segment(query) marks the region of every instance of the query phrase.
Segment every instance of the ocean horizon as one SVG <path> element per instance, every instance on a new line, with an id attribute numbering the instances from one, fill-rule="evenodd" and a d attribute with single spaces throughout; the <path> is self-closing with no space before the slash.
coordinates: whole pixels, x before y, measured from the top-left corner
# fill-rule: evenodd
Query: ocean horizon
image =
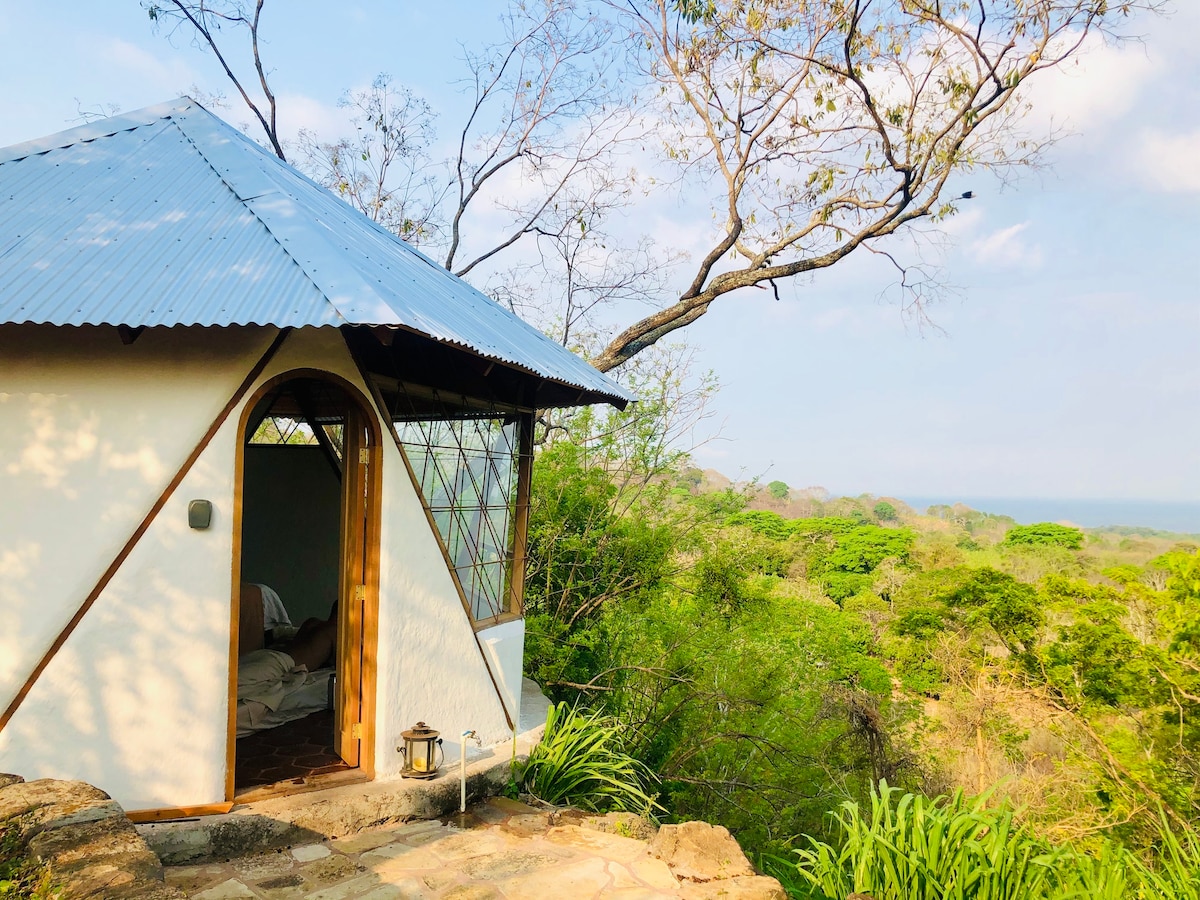
<path id="1" fill-rule="evenodd" d="M 1041 522 L 1064 522 L 1087 528 L 1114 526 L 1142 527 L 1184 534 L 1200 534 L 1200 501 L 1149 501 L 1139 500 L 967 497 L 911 495 L 895 495 L 915 510 L 922 513 L 931 505 L 963 503 L 976 510 L 1013 517 L 1020 525 Z"/>

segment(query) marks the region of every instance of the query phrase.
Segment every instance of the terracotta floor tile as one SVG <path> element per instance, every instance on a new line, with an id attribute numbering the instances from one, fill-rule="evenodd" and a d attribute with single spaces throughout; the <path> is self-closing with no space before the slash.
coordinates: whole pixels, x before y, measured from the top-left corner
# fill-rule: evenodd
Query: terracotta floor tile
<path id="1" fill-rule="evenodd" d="M 325 774 L 350 768 L 333 752 L 333 737 L 334 719 L 332 710 L 325 710 L 276 728 L 254 734 L 237 740 L 235 768 L 235 781 L 238 789 L 266 785 L 316 774 Z"/>

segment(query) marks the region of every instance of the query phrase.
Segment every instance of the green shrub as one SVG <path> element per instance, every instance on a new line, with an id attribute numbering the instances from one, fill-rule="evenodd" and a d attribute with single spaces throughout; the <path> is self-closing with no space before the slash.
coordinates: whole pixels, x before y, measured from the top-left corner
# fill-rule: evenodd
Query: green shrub
<path id="1" fill-rule="evenodd" d="M 843 839 L 839 849 L 814 840 L 810 849 L 798 849 L 798 873 L 824 897 L 840 900 L 855 892 L 864 892 L 878 900 L 1030 900 L 1051 896 L 1045 891 L 1052 879 L 1056 853 L 1015 826 L 1011 809 L 987 809 L 987 797 L 967 798 L 959 790 L 951 797 L 934 800 L 920 795 L 905 794 L 883 782 L 872 794 L 869 816 L 864 816 L 857 803 L 847 801 L 835 818 Z"/>
<path id="2" fill-rule="evenodd" d="M 1159 815 L 1159 834 L 1153 866 L 1137 864 L 1135 868 L 1141 891 L 1130 895 L 1149 900 L 1200 900 L 1200 837 L 1195 830 L 1184 833 L 1173 825 L 1161 809 Z"/>
<path id="3" fill-rule="evenodd" d="M 6 900 L 55 900 L 60 894 L 52 885 L 49 871 L 45 865 L 28 856 L 23 823 L 20 819 L 11 819 L 0 823 L 0 898 Z"/>
<path id="4" fill-rule="evenodd" d="M 649 816 L 661 809 L 651 792 L 657 779 L 646 766 L 623 750 L 621 736 L 623 726 L 616 719 L 560 702 L 549 706 L 544 736 L 517 771 L 517 777 L 524 791 L 545 802 L 557 805 L 571 805 L 599 812 L 626 811 Z"/>
<path id="5" fill-rule="evenodd" d="M 1050 523 L 1040 523 L 1026 526 L 1017 525 L 1007 531 L 1002 544 L 1009 546 L 1058 546 L 1073 550 L 1081 549 L 1083 542 L 1083 532 L 1077 528 Z"/>

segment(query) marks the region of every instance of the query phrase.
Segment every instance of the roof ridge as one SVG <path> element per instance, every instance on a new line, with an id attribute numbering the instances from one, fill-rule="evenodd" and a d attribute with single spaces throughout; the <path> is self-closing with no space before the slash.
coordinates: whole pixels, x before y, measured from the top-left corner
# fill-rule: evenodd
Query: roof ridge
<path id="1" fill-rule="evenodd" d="M 233 153 L 261 152 L 263 164 L 279 166 L 280 172 L 293 173 L 293 169 L 238 132 L 217 116 L 199 106 L 206 119 L 191 115 L 173 117 L 176 125 L 242 204 L 263 226 L 290 260 L 321 295 L 337 317 L 345 323 L 364 314 L 375 316 L 380 324 L 395 318 L 396 312 L 353 266 L 334 263 L 332 275 L 328 265 L 322 270 L 303 259 L 303 254 L 298 249 L 317 241 L 325 247 L 337 249 L 320 230 L 303 227 L 302 222 L 312 222 L 301 203 L 266 171 L 258 168 L 259 160 L 247 156 L 250 165 L 245 168 L 238 166 L 244 161 L 233 157 L 216 142 L 201 139 L 224 135 L 226 140 L 235 139 L 239 144 L 230 144 Z M 364 308 L 363 293 L 375 301 Z M 326 255 L 327 260 L 339 260 L 339 253 Z M 326 190 L 310 181 L 311 188 L 320 191 Z M 280 206 L 286 206 L 291 214 L 284 213 Z M 353 311 L 351 318 L 346 315 L 346 309 Z"/>
<path id="2" fill-rule="evenodd" d="M 0 149 L 0 164 L 14 161 L 82 143 L 152 124 L 171 117 L 192 107 L 201 108 L 192 98 L 184 96 L 171 101 L 146 107 L 132 112 L 90 122 L 43 137 L 9 146 Z"/>

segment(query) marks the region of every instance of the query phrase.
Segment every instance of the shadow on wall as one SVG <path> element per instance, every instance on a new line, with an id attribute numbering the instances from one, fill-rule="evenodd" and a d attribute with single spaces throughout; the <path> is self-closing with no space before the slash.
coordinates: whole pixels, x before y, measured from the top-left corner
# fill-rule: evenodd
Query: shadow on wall
<path id="1" fill-rule="evenodd" d="M 218 503 L 213 530 L 197 532 L 187 526 L 186 505 L 190 495 L 221 497 L 231 489 L 224 466 L 199 461 L 155 519 L 102 594 L 40 677 L 0 737 L 0 766 L 33 776 L 76 778 L 92 782 L 130 809 L 216 802 L 223 798 L 227 718 L 230 587 L 228 522 L 221 529 L 220 512 L 229 502 Z M 14 592 L 19 635 L 7 634 L 5 647 L 23 639 L 16 665 L 9 664 L 6 705 L 94 585 L 96 573 L 81 581 L 79 590 L 56 593 L 69 599 L 56 606 L 42 602 L 39 573 L 27 567 L 16 587 L 7 582 L 4 601 Z M 95 569 L 98 574 L 112 560 L 137 523 L 113 527 L 115 546 Z M 70 534 L 60 534 L 52 546 L 57 553 L 72 546 Z M 137 520 L 151 507 L 156 493 L 145 504 Z"/>
<path id="2" fill-rule="evenodd" d="M 13 758 L 15 767 L 33 777 L 67 777 L 90 781 L 131 809 L 214 801 L 214 782 L 223 789 L 223 777 L 225 749 L 225 675 L 227 671 L 228 607 L 202 598 L 159 577 L 150 578 L 144 591 L 115 590 L 105 595 L 57 655 L 0 737 L 4 758 Z M 179 609 L 191 609 L 190 622 L 177 619 Z M 167 601 L 161 604 L 144 602 L 156 598 Z"/>
<path id="3" fill-rule="evenodd" d="M 0 694 L 6 706 L 47 648 L 70 619 L 174 474 L 174 465 L 162 461 L 169 448 L 181 461 L 194 444 L 194 423 L 171 448 L 152 438 L 143 414 L 96 411 L 97 405 L 60 395 L 34 394 L 0 396 L 5 435 L 0 437 L 0 497 L 4 498 L 4 514 L 0 521 L 0 609 L 4 610 L 5 626 L 0 635 Z M 108 418 L 124 418 L 115 425 Z"/>

